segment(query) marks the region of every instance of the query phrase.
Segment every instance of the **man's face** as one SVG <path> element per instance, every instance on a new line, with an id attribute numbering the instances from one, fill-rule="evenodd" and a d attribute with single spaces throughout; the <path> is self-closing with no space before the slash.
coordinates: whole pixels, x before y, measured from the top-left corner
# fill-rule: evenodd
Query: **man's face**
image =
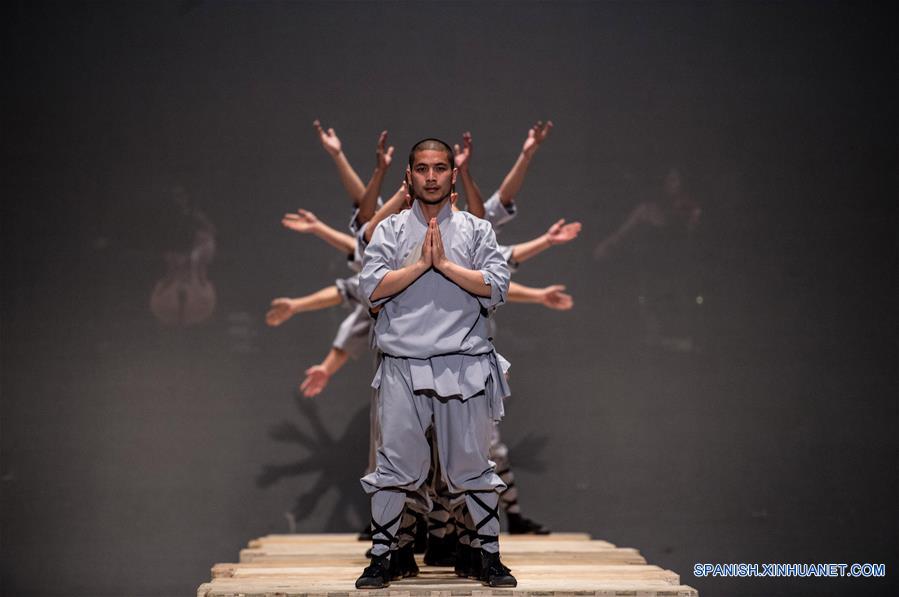
<path id="1" fill-rule="evenodd" d="M 421 198 L 427 203 L 437 203 L 450 194 L 455 180 L 455 173 L 450 163 L 448 155 L 444 150 L 418 150 L 414 156 L 414 160 L 411 169 L 411 183 L 414 197 Z"/>

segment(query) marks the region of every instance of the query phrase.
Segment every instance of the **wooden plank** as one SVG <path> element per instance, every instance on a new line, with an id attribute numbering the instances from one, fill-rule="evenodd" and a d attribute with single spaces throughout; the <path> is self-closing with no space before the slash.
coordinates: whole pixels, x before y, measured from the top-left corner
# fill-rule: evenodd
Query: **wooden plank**
<path id="1" fill-rule="evenodd" d="M 356 534 L 340 533 L 322 533 L 318 534 L 271 534 L 253 539 L 248 542 L 248 548 L 257 548 L 274 543 L 280 543 L 301 544 L 305 543 L 318 545 L 324 543 L 361 544 L 367 546 L 368 541 L 359 541 Z M 553 533 L 549 535 L 511 535 L 503 532 L 500 536 L 500 542 L 529 542 L 534 541 L 541 542 L 564 541 L 591 541 L 589 533 Z"/>
<path id="2" fill-rule="evenodd" d="M 379 597 L 486 597 L 496 595 L 509 597 L 584 596 L 609 597 L 698 597 L 698 593 L 692 587 L 653 580 L 578 580 L 538 579 L 522 578 L 515 589 L 491 589 L 469 579 L 433 579 L 425 576 L 393 582 L 388 588 L 372 591 L 359 591 L 354 588 L 354 578 L 326 581 L 322 580 L 281 578 L 273 579 L 218 579 L 200 586 L 197 597 L 233 597 L 237 595 L 250 595 L 262 597 L 348 597 L 352 595 Z"/>
<path id="3" fill-rule="evenodd" d="M 256 575 L 302 574 L 302 571 L 310 568 L 329 569 L 351 567 L 360 569 L 369 563 L 368 559 L 360 557 L 356 560 L 335 559 L 310 561 L 304 559 L 293 561 L 229 563 L 219 563 L 212 567 L 212 578 L 232 577 L 243 575 L 251 576 Z M 503 557 L 504 563 L 518 570 L 524 567 L 538 571 L 543 567 L 561 570 L 572 571 L 587 568 L 596 568 L 598 572 L 611 571 L 624 568 L 638 570 L 642 569 L 655 571 L 662 570 L 660 567 L 639 562 L 632 563 L 611 561 L 606 558 L 596 558 L 587 553 L 587 557 L 576 558 L 563 562 L 546 561 L 543 557 L 538 563 L 528 557 L 512 558 Z M 418 556 L 417 561 L 422 570 L 451 571 L 452 567 L 443 567 L 425 566 Z"/>
<path id="4" fill-rule="evenodd" d="M 541 561 L 548 563 L 613 563 L 646 564 L 646 560 L 636 550 L 628 548 L 617 548 L 584 553 L 570 552 L 549 552 L 540 555 Z M 240 563 L 255 562 L 264 563 L 295 564 L 300 565 L 316 563 L 333 562 L 337 563 L 349 561 L 360 563 L 365 563 L 364 554 L 357 554 L 349 557 L 341 554 L 336 555 L 326 555 L 260 552 L 256 550 L 241 550 Z M 533 554 L 517 554 L 503 552 L 502 557 L 504 562 L 517 564 L 521 562 L 533 561 Z"/>
<path id="5" fill-rule="evenodd" d="M 240 554 L 257 555 L 285 555 L 289 554 L 300 555 L 314 554 L 325 555 L 345 555 L 351 557 L 357 553 L 364 552 L 369 547 L 367 543 L 355 542 L 296 543 L 290 542 L 272 542 L 259 547 L 242 549 Z M 536 553 L 559 552 L 589 552 L 618 549 L 615 545 L 605 541 L 592 540 L 588 541 L 510 541 L 504 542 L 500 540 L 500 547 L 501 553 Z"/>
<path id="6" fill-rule="evenodd" d="M 609 564 L 575 565 L 562 566 L 538 564 L 522 564 L 513 566 L 513 573 L 524 578 L 537 578 L 578 579 L 587 580 L 594 578 L 598 580 L 629 579 L 660 580 L 670 584 L 680 584 L 679 575 L 669 570 L 664 570 L 658 566 Z M 285 577 L 301 579 L 309 577 L 332 578 L 344 578 L 358 576 L 366 562 L 362 565 L 318 566 L 277 566 L 272 564 L 262 565 L 249 565 L 233 564 L 228 567 L 219 568 L 218 578 L 252 578 Z M 451 568 L 421 567 L 421 575 L 433 579 L 444 577 L 450 580 L 456 580 Z"/>
<path id="7" fill-rule="evenodd" d="M 457 578 L 450 567 L 424 567 L 417 556 L 422 571 L 418 577 L 393 582 L 389 588 L 373 591 L 355 590 L 354 581 L 369 561 L 363 556 L 368 543 L 356 541 L 354 534 L 300 535 L 267 535 L 250 542 L 258 546 L 241 550 L 240 563 L 216 564 L 212 569 L 212 581 L 198 587 L 197 597 L 549 597 L 699 597 L 694 588 L 682 584 L 677 573 L 648 564 L 636 549 L 617 547 L 607 541 L 591 540 L 584 534 L 573 536 L 522 536 L 502 537 L 503 562 L 512 569 L 519 583 L 515 589 L 491 589 L 474 580 Z"/>
<path id="8" fill-rule="evenodd" d="M 645 564 L 646 560 L 634 549 L 624 548 L 616 548 L 582 554 L 571 552 L 554 552 L 541 555 L 541 561 L 560 563 L 581 561 L 579 563 L 622 563 Z M 335 560 L 334 556 L 323 558 L 318 556 L 289 553 L 274 553 L 268 552 L 262 553 L 255 550 L 242 550 L 239 562 L 275 562 L 283 564 L 290 563 L 299 564 Z M 504 562 L 517 563 L 524 561 L 533 561 L 534 557 L 532 554 L 503 553 L 502 557 Z M 364 554 L 358 554 L 350 561 L 365 562 Z"/>
<path id="9" fill-rule="evenodd" d="M 244 566 L 249 565 L 268 566 L 275 564 L 282 566 L 332 566 L 347 565 L 366 566 L 369 561 L 361 551 L 353 556 L 308 554 L 300 556 L 293 555 L 269 556 L 253 556 L 238 564 L 217 564 L 213 569 L 213 577 L 224 574 L 228 567 L 237 565 Z M 558 565 L 575 564 L 631 564 L 635 565 L 646 564 L 646 560 L 636 551 L 626 549 L 622 551 L 589 552 L 585 553 L 570 552 L 552 553 L 541 554 L 540 559 L 541 563 Z M 507 554 L 503 553 L 503 561 L 508 565 L 519 565 L 534 562 L 534 557 L 528 554 Z"/>
<path id="10" fill-rule="evenodd" d="M 680 584 L 676 574 L 661 570 L 654 572 L 636 569 L 628 570 L 626 565 L 623 570 L 611 572 L 599 572 L 595 570 L 582 570 L 570 573 L 559 570 L 539 572 L 527 567 L 514 567 L 513 572 L 520 582 L 528 582 L 543 581 L 557 584 L 580 582 L 584 584 L 614 580 L 636 580 L 657 581 L 672 585 Z M 354 581 L 362 571 L 362 567 L 328 567 L 328 574 L 322 574 L 322 569 L 307 570 L 299 573 L 269 574 L 250 574 L 240 570 L 232 579 L 253 582 L 274 579 L 281 581 L 290 581 L 294 584 L 305 584 L 323 581 L 328 578 Z M 433 570 L 421 572 L 419 579 L 425 579 L 434 584 L 453 584 L 459 579 L 450 572 L 442 572 L 435 575 Z"/>

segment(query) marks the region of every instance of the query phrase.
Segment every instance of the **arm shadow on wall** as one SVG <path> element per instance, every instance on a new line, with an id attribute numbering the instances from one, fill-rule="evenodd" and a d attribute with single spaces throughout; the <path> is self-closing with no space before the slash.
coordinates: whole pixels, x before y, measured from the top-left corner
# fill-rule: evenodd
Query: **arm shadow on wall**
<path id="1" fill-rule="evenodd" d="M 302 426 L 288 420 L 270 427 L 269 436 L 276 441 L 297 445 L 306 455 L 302 459 L 286 464 L 265 464 L 256 478 L 256 487 L 267 488 L 281 481 L 297 477 L 296 483 L 308 488 L 299 495 L 290 511 L 286 513 L 290 532 L 295 532 L 296 523 L 306 520 L 319 508 L 323 497 L 337 494 L 336 502 L 330 509 L 326 506 L 327 517 L 320 528 L 321 532 L 346 532 L 357 529 L 370 517 L 369 503 L 359 483 L 367 461 L 369 426 L 369 407 L 365 405 L 354 414 L 340 437 L 335 437 L 323 424 L 317 402 L 298 396 L 294 400 L 303 422 Z M 508 448 L 508 455 L 515 469 L 538 473 L 544 472 L 547 468 L 541 457 L 548 444 L 548 436 L 529 434 Z"/>
<path id="2" fill-rule="evenodd" d="M 294 422 L 284 421 L 270 428 L 269 436 L 276 441 L 297 445 L 306 456 L 289 464 L 266 464 L 256 478 L 256 487 L 265 488 L 293 477 L 304 478 L 293 483 L 308 488 L 299 495 L 291 511 L 286 513 L 292 533 L 296 522 L 308 519 L 319 506 L 323 496 L 338 494 L 333 507 L 325 510 L 328 514 L 321 528 L 321 532 L 345 532 L 358 529 L 370 516 L 368 501 L 358 482 L 367 464 L 369 425 L 369 410 L 367 403 L 354 414 L 340 437 L 335 437 L 323 424 L 317 403 L 297 395 L 295 403 L 308 433 Z"/>
<path id="3" fill-rule="evenodd" d="M 547 465 L 541 456 L 545 450 L 550 438 L 546 435 L 529 433 L 524 437 L 508 448 L 509 460 L 516 471 L 522 470 L 534 473 L 541 473 L 547 471 Z"/>

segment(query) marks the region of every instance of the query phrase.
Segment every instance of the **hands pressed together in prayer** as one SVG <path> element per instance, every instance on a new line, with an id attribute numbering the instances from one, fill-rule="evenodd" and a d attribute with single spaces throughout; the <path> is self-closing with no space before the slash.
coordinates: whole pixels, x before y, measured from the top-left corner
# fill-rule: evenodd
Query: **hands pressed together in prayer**
<path id="1" fill-rule="evenodd" d="M 420 263 L 425 270 L 431 267 L 439 271 L 443 271 L 450 262 L 446 255 L 443 243 L 441 232 L 436 218 L 432 218 L 429 222 L 427 231 L 423 242 Z"/>

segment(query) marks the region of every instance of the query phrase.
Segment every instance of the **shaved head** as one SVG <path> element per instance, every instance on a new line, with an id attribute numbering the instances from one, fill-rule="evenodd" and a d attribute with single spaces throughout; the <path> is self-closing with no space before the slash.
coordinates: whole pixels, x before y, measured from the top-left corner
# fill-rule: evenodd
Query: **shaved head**
<path id="1" fill-rule="evenodd" d="M 435 138 L 426 138 L 415 144 L 411 150 L 409 156 L 409 165 L 411 168 L 414 164 L 414 159 L 416 152 L 426 150 L 443 151 L 447 153 L 447 157 L 449 165 L 453 168 L 454 164 L 454 153 L 452 148 L 445 142 Z"/>

